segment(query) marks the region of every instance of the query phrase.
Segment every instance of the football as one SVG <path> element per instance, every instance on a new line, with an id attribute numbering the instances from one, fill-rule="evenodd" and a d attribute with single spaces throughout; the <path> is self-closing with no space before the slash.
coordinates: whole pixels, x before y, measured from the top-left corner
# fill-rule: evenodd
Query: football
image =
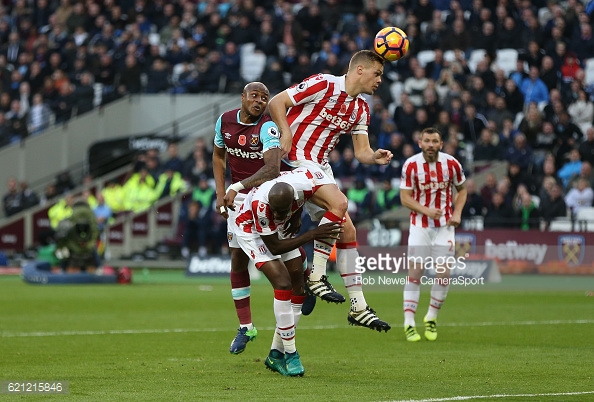
<path id="1" fill-rule="evenodd" d="M 376 34 L 374 41 L 374 49 L 381 57 L 390 62 L 395 61 L 403 57 L 407 53 L 409 46 L 409 40 L 405 32 L 399 28 L 395 27 L 385 27 Z"/>

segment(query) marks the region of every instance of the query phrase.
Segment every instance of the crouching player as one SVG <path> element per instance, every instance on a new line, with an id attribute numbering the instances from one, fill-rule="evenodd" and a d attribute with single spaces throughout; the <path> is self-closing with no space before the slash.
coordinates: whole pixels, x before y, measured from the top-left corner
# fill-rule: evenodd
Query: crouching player
<path id="1" fill-rule="evenodd" d="M 327 183 L 327 176 L 303 169 L 297 169 L 290 172 L 283 172 L 279 178 L 267 182 L 249 192 L 239 210 L 235 221 L 237 238 L 239 245 L 271 283 L 274 290 L 274 312 L 276 320 L 276 328 L 270 352 L 265 361 L 266 368 L 286 376 L 302 376 L 305 371 L 301 363 L 295 342 L 295 329 L 301 314 L 301 305 L 292 305 L 291 301 L 294 296 L 294 289 L 303 289 L 302 259 L 298 247 L 323 235 L 335 240 L 342 232 L 342 224 L 335 222 L 322 225 L 314 230 L 293 238 L 284 238 L 284 227 L 294 214 L 298 212 L 319 187 Z"/>

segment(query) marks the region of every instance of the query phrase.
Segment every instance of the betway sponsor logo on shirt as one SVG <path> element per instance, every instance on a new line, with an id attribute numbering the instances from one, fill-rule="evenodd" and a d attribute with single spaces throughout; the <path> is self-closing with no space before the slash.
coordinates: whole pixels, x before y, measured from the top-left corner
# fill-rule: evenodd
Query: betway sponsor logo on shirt
<path id="1" fill-rule="evenodd" d="M 335 116 L 329 113 L 328 112 L 326 108 L 322 108 L 320 115 L 322 118 L 346 131 L 348 131 L 352 125 L 352 123 L 346 120 L 344 120 L 340 117 L 339 116 Z"/>
<path id="2" fill-rule="evenodd" d="M 226 147 L 226 151 L 231 155 L 240 157 L 246 159 L 261 159 L 263 158 L 263 154 L 260 150 L 260 152 L 251 152 L 243 150 L 239 148 L 234 148 Z"/>
<path id="3" fill-rule="evenodd" d="M 548 247 L 546 244 L 519 244 L 515 241 L 508 241 L 504 243 L 495 244 L 491 239 L 485 239 L 485 253 L 487 258 L 497 258 L 503 260 L 525 260 L 532 261 L 536 264 L 541 264 L 545 257 Z"/>

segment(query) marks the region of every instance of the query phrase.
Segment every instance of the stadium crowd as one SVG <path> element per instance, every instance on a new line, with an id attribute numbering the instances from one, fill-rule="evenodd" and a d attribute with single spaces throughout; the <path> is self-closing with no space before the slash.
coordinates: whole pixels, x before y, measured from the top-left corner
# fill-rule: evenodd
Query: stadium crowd
<path id="1" fill-rule="evenodd" d="M 382 211 L 399 207 L 398 192 L 390 179 L 399 177 L 403 160 L 419 151 L 416 139 L 421 128 L 436 126 L 444 135 L 444 151 L 457 157 L 471 177 L 475 167 L 500 159 L 510 162 L 508 176 L 498 182 L 490 177 L 485 187 L 471 191 L 464 217 L 483 216 L 486 227 L 532 228 L 592 203 L 594 148 L 594 82 L 588 72 L 589 59 L 594 57 L 594 37 L 592 33 L 594 2 L 527 0 L 393 0 L 381 9 L 374 0 L 301 0 L 174 1 L 153 0 L 87 2 L 39 0 L 35 2 L 17 1 L 0 7 L 0 147 L 42 132 L 54 118 L 58 124 L 93 108 L 98 87 L 103 104 L 131 93 L 169 93 L 240 92 L 245 82 L 241 72 L 241 46 L 253 42 L 255 51 L 267 57 L 260 79 L 274 93 L 315 73 L 344 74 L 350 56 L 359 49 L 371 49 L 375 33 L 384 26 L 402 26 L 412 42 L 406 58 L 385 65 L 384 82 L 370 101 L 372 112 L 369 132 L 372 146 L 390 149 L 395 156 L 390 167 L 369 167 L 356 163 L 349 137 L 341 141 L 329 157 L 336 176 L 345 183 L 355 219 L 364 219 Z M 184 180 L 199 188 L 200 177 L 212 178 L 209 155 L 204 154 L 174 168 Z M 4 203 L 6 215 L 36 203 L 26 188 L 11 182 Z M 503 53 L 518 54 L 515 68 L 504 67 Z M 62 195 L 61 185 L 40 199 Z M 161 175 L 151 175 L 157 184 Z"/>

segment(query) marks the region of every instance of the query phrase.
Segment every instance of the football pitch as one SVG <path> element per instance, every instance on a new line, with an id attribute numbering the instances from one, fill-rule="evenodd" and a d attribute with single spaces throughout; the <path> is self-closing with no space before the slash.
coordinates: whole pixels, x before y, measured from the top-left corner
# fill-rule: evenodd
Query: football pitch
<path id="1" fill-rule="evenodd" d="M 504 276 L 500 284 L 451 288 L 438 320 L 439 336 L 437 342 L 406 343 L 402 328 L 402 286 L 366 286 L 366 301 L 393 327 L 387 334 L 347 325 L 348 305 L 330 305 L 319 301 L 313 313 L 299 321 L 296 341 L 306 372 L 304 377 L 286 378 L 266 370 L 263 363 L 269 349 L 273 332 L 272 289 L 263 278 L 252 283 L 252 312 L 260 336 L 240 355 L 231 355 L 228 350 L 238 326 L 227 278 L 185 278 L 183 272 L 139 271 L 132 285 L 28 285 L 16 276 L 0 278 L 0 400 L 39 399 L 85 401 L 428 401 L 486 400 L 509 401 L 594 401 L 594 295 L 594 277 Z M 60 382 L 68 386 L 68 393 L 47 395 L 6 391 L 7 383 Z M 417 317 L 417 326 L 423 334 L 422 319 L 429 302 L 429 287 L 423 287 Z M 346 295 L 339 276 L 330 276 L 337 290 Z"/>

